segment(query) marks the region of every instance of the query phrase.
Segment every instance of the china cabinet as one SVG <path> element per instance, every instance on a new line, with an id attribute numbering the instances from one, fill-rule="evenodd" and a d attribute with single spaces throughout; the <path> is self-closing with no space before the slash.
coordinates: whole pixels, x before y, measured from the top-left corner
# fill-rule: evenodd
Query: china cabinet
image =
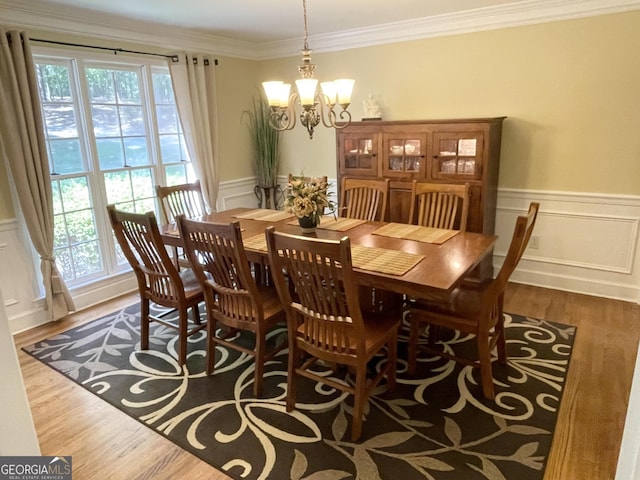
<path id="1" fill-rule="evenodd" d="M 390 178 L 390 196 L 388 221 L 407 223 L 409 219 L 412 180 L 440 183 L 469 183 L 471 195 L 467 230 L 494 234 L 498 175 L 503 117 L 470 119 L 403 121 L 373 121 L 353 122 L 347 127 L 337 131 L 337 156 L 338 186 L 343 176 L 367 178 Z"/>

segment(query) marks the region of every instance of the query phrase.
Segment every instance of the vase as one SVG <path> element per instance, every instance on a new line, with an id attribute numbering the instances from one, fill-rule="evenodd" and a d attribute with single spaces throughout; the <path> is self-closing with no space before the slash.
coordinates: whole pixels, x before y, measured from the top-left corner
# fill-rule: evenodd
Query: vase
<path id="1" fill-rule="evenodd" d="M 303 217 L 299 217 L 298 220 L 300 226 L 303 233 L 313 233 L 316 231 L 317 223 L 316 219 L 314 217 L 307 216 Z"/>

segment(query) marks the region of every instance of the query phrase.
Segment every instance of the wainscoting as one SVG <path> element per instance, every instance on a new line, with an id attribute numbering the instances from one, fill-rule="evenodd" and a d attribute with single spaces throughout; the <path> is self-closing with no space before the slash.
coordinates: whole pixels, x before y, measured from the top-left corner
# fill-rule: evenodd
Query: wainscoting
<path id="1" fill-rule="evenodd" d="M 500 266 L 508 247 L 515 217 L 527 209 L 529 202 L 536 201 L 540 203 L 540 211 L 532 240 L 518 268 L 511 279 L 515 282 L 640 303 L 640 256 L 639 247 L 640 198 L 633 196 L 604 195 L 561 192 L 528 191 L 500 189 L 498 196 L 496 231 L 500 237 L 495 250 L 494 263 Z"/>
<path id="2" fill-rule="evenodd" d="M 541 207 L 533 239 L 512 279 L 515 282 L 640 303 L 640 251 L 639 247 L 640 197 L 630 196 L 502 189 L 498 193 L 496 232 L 500 237 L 495 249 L 494 262 L 496 269 L 501 265 L 509 243 L 516 216 L 526 211 L 530 201 L 540 201 Z M 9 320 L 10 331 L 14 333 L 47 322 L 40 290 L 39 267 L 34 258 L 24 229 L 18 219 L 0 221 L 0 286 Z M 77 308 L 81 309 L 135 289 L 135 281 L 131 273 L 72 289 L 72 293 Z M 258 201 L 254 193 L 255 181 L 253 177 L 221 183 L 217 206 L 219 210 L 241 207 L 256 207 Z M 280 184 L 285 185 L 287 177 L 280 177 Z M 335 179 L 330 179 L 330 183 L 335 186 Z"/>

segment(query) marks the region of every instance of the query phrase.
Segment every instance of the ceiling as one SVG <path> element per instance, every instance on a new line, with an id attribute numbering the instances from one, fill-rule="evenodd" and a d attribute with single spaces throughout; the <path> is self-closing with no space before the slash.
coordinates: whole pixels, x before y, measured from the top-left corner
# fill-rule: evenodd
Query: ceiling
<path id="1" fill-rule="evenodd" d="M 58 5 L 75 7 L 97 12 L 119 15 L 132 19 L 204 31 L 212 35 L 255 43 L 278 41 L 300 37 L 304 34 L 303 13 L 303 0 L 62 0 L 42 0 L 52 8 Z M 511 4 L 522 3 L 520 0 L 307 0 L 308 33 L 316 35 L 348 30 L 360 29 L 408 20 Z"/>
<path id="2" fill-rule="evenodd" d="M 5 24 L 110 39 L 127 39 L 158 46 L 213 50 L 221 54 L 251 58 L 263 58 L 298 54 L 304 34 L 303 0 L 0 0 L 0 14 Z M 314 51 L 329 51 L 443 35 L 507 27 L 640 9 L 640 0 L 307 0 L 307 13 L 309 42 Z"/>

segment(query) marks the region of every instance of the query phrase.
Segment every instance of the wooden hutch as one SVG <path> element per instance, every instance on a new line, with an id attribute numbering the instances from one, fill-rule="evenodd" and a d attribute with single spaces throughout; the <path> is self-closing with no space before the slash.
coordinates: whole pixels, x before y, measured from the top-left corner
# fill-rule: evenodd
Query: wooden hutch
<path id="1" fill-rule="evenodd" d="M 502 124 L 505 117 L 470 119 L 407 121 L 373 121 L 353 122 L 345 128 L 337 131 L 338 186 L 343 176 L 366 178 L 389 178 L 391 191 L 388 221 L 406 223 L 409 219 L 411 184 L 412 180 L 440 183 L 470 183 L 471 197 L 467 230 L 494 234 Z"/>
<path id="2" fill-rule="evenodd" d="M 390 178 L 390 199 L 388 221 L 405 223 L 409 221 L 411 186 L 413 180 L 441 183 L 469 183 L 471 193 L 467 231 L 494 234 L 502 125 L 506 117 L 465 119 L 404 121 L 372 121 L 352 122 L 349 126 L 337 131 L 337 157 L 338 187 L 343 176 L 366 178 Z M 490 262 L 482 268 L 484 274 L 491 274 Z"/>

